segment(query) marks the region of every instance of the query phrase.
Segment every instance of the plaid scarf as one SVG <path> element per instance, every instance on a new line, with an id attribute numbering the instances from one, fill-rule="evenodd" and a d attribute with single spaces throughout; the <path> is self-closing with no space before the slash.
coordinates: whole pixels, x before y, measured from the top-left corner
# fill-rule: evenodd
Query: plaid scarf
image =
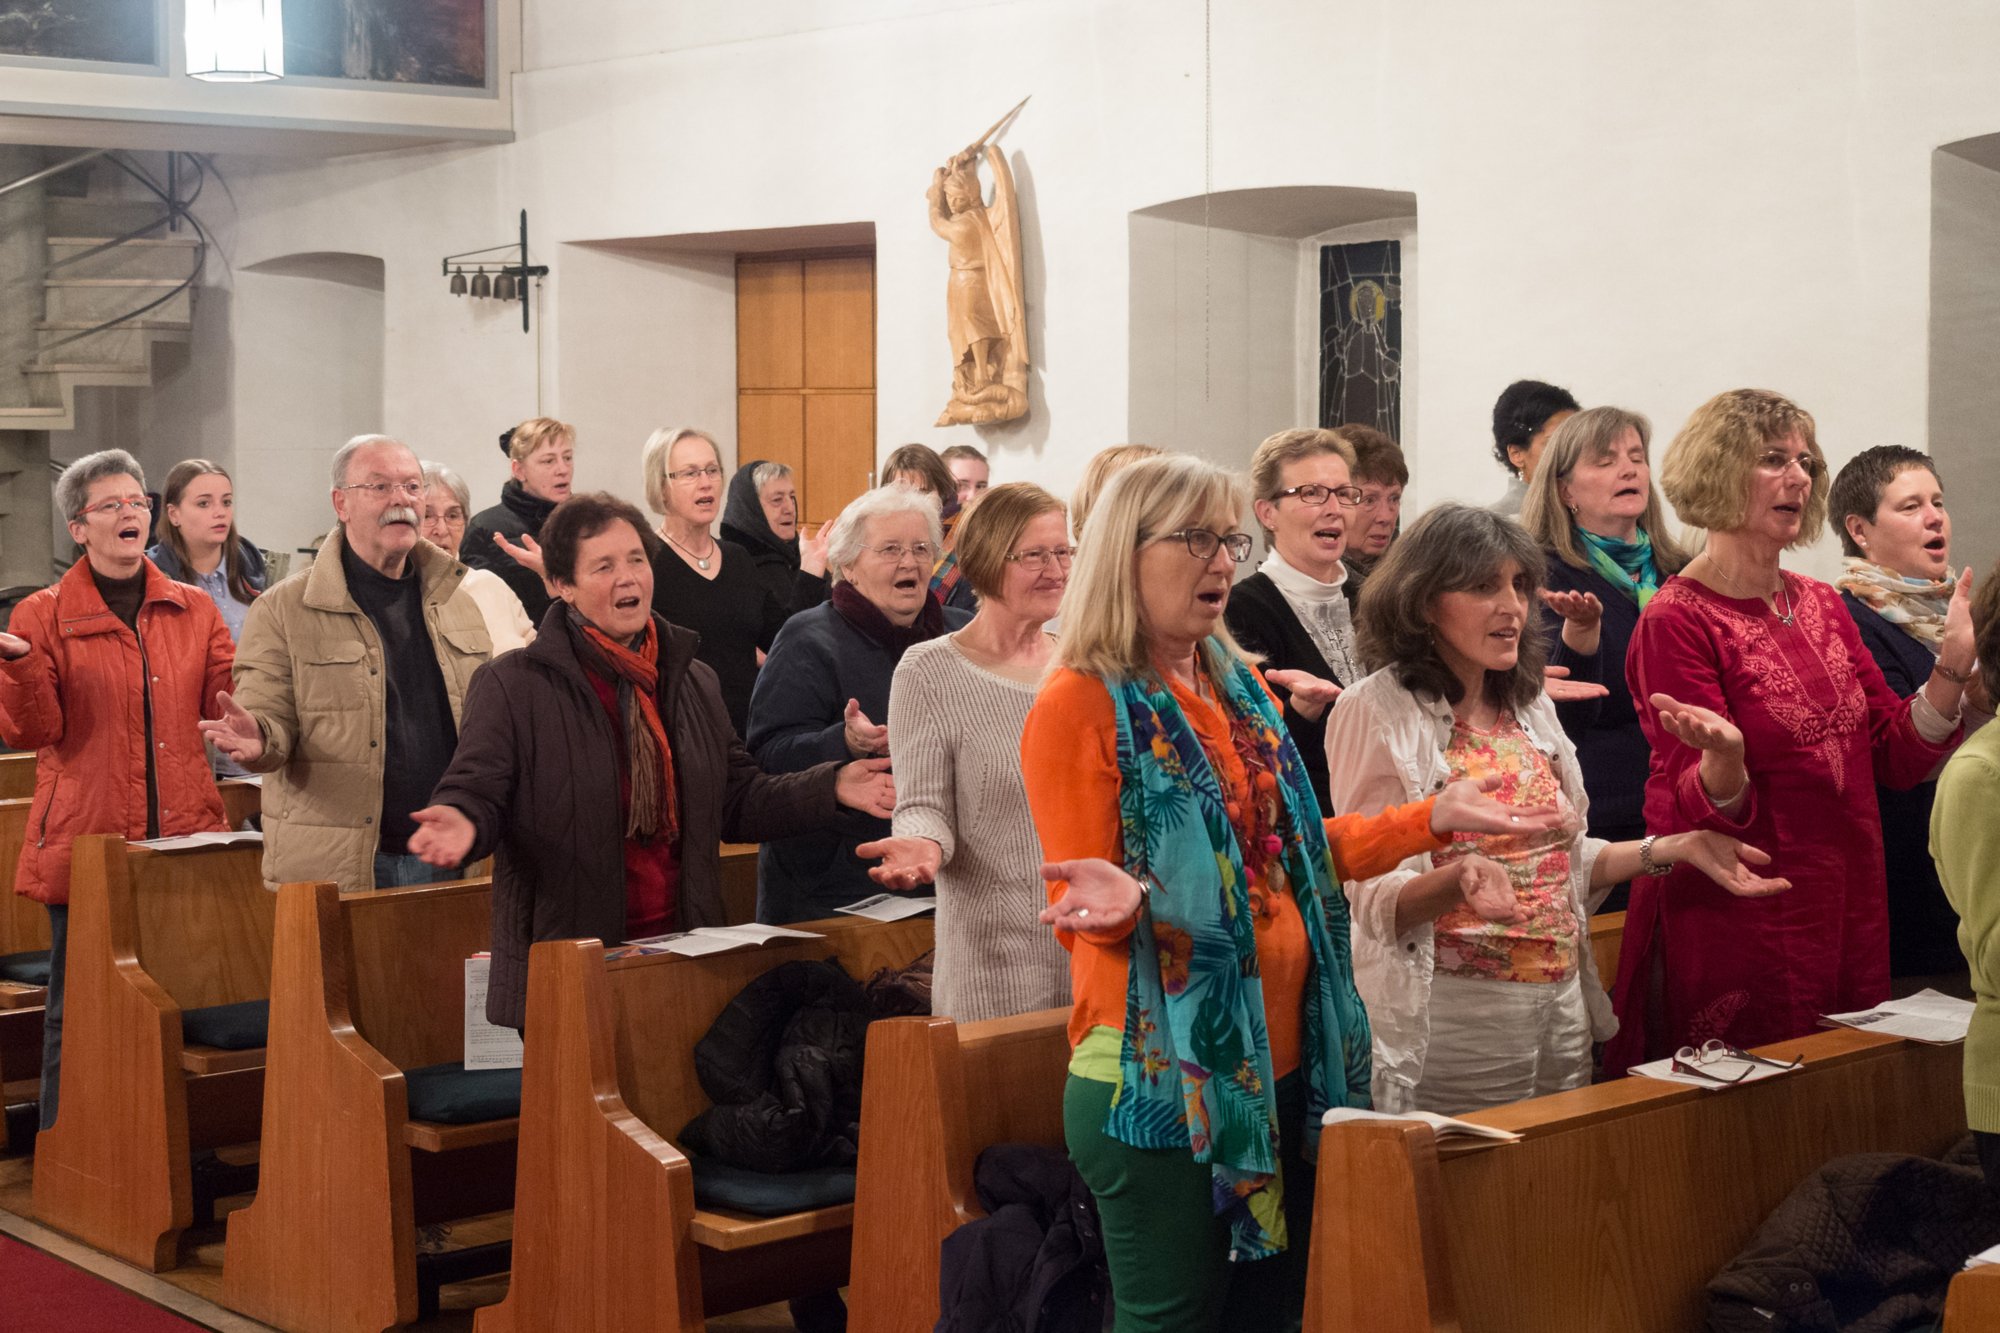
<path id="1" fill-rule="evenodd" d="M 678 838 L 678 805 L 673 761 L 657 702 L 659 638 L 656 624 L 650 620 L 634 647 L 617 642 L 571 608 L 569 615 L 579 653 L 587 667 L 615 685 L 627 752 L 625 757 L 630 789 L 625 836 L 644 842 L 660 837 L 671 843 Z"/>
<path id="2" fill-rule="evenodd" d="M 1233 1260 L 1260 1259 L 1286 1249 L 1275 1094 L 1245 857 L 1215 770 L 1170 689 L 1153 677 L 1108 683 L 1116 716 L 1125 869 L 1152 889 L 1132 932 L 1119 1086 L 1104 1131 L 1119 1141 L 1141 1148 L 1181 1147 L 1212 1167 L 1214 1207 L 1231 1231 Z M 1201 652 L 1238 740 L 1277 781 L 1275 827 L 1252 852 L 1264 867 L 1266 893 L 1291 892 L 1300 911 L 1313 963 L 1303 998 L 1302 1073 L 1306 1080 L 1308 1149 L 1316 1152 L 1319 1118 L 1330 1105 L 1365 1107 L 1369 1101 L 1371 1053 L 1369 1025 L 1352 974 L 1346 899 L 1334 880 L 1320 812 L 1291 738 L 1252 670 L 1211 638 Z"/>

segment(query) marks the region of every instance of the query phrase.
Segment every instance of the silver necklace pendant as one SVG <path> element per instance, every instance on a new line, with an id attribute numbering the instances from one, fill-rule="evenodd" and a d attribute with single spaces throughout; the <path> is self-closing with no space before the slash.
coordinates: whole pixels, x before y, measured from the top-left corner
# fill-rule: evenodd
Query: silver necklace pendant
<path id="1" fill-rule="evenodd" d="M 699 569 L 705 572 L 710 569 L 710 558 L 695 557 Z M 1789 624 L 1789 618 L 1785 622 Z"/>

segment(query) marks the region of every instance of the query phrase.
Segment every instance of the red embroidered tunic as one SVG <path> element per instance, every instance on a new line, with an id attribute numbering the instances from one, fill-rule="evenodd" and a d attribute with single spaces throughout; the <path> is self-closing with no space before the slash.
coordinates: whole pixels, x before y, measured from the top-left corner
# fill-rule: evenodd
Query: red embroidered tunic
<path id="1" fill-rule="evenodd" d="M 1656 835 L 1701 828 L 1721 830 L 1773 854 L 1766 874 L 1790 879 L 1792 890 L 1761 899 L 1736 898 L 1690 867 L 1634 881 L 1613 998 L 1622 1028 L 1604 1055 L 1608 1073 L 1716 1036 L 1744 1048 L 1814 1032 L 1820 1014 L 1871 1007 L 1889 997 L 1885 870 L 1875 784 L 1904 789 L 1927 778 L 1958 740 L 1932 746 L 1913 727 L 1909 702 L 1892 693 L 1832 587 L 1788 572 L 1782 579 L 1796 619 L 1787 627 L 1764 601 L 1728 598 L 1687 577 L 1674 577 L 1648 602 L 1632 638 L 1626 662 L 1629 685 L 1652 752 L 1644 806 L 1648 830 Z M 1744 733 L 1750 792 L 1732 819 L 1718 812 L 1699 784 L 1699 753 L 1665 732 L 1648 700 L 1656 691 L 1727 715 Z M 1657 965 L 1663 978 L 1662 1005 L 1648 1005 L 1649 981 Z"/>

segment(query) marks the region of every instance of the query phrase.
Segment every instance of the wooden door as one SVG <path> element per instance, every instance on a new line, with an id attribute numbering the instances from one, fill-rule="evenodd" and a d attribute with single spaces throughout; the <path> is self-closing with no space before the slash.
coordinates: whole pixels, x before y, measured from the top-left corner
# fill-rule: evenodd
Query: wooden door
<path id="1" fill-rule="evenodd" d="M 875 465 L 874 270 L 873 253 L 844 252 L 824 255 L 743 257 L 737 264 L 738 458 L 783 462 L 795 469 L 803 521 L 814 524 L 830 519 L 871 484 Z"/>

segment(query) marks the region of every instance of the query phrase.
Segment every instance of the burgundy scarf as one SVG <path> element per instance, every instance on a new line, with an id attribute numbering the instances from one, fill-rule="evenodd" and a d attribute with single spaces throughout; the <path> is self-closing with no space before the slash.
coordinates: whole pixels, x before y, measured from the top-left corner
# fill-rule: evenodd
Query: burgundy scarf
<path id="1" fill-rule="evenodd" d="M 936 598 L 927 594 L 915 622 L 907 626 L 898 626 L 851 584 L 843 580 L 834 584 L 831 601 L 835 611 L 852 626 L 873 641 L 900 656 L 909 647 L 936 637 L 945 632 L 946 626 L 942 606 Z"/>

